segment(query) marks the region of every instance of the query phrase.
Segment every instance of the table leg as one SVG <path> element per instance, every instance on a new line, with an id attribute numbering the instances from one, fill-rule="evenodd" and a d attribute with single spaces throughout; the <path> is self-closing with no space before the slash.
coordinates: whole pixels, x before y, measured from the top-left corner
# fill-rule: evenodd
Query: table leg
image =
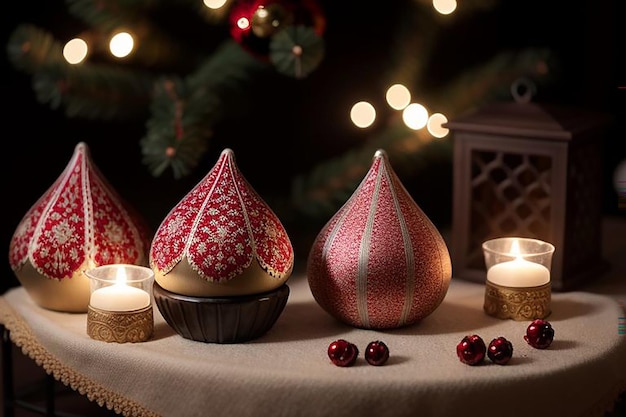
<path id="1" fill-rule="evenodd" d="M 55 410 L 55 379 L 51 374 L 47 374 L 44 383 L 45 383 L 46 397 L 46 415 L 49 417 L 56 417 Z"/>
<path id="2" fill-rule="evenodd" d="M 10 331 L 2 324 L 0 324 L 0 329 L 2 332 L 2 340 L 1 344 L 2 348 L 2 375 L 3 387 L 2 391 L 3 405 L 3 416 L 8 417 L 13 417 L 15 412 L 15 397 L 13 375 L 12 343 L 10 339 Z"/>

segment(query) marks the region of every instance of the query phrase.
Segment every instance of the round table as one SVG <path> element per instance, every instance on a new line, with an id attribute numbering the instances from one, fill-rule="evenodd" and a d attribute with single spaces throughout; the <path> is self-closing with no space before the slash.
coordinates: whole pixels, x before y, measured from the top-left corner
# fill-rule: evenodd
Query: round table
<path id="1" fill-rule="evenodd" d="M 483 313 L 484 285 L 453 279 L 444 301 L 432 314 L 413 326 L 386 331 L 356 329 L 338 322 L 319 307 L 312 297 L 305 275 L 297 274 L 288 279 L 291 293 L 285 309 L 273 327 L 261 338 L 240 344 L 212 344 L 185 339 L 173 331 L 154 307 L 155 330 L 152 339 L 141 343 L 107 343 L 89 338 L 86 331 L 86 314 L 59 313 L 37 307 L 22 287 L 9 290 L 0 299 L 0 321 L 10 330 L 11 339 L 57 379 L 93 400 L 126 416 L 315 416 L 405 416 L 426 415 L 449 416 L 502 414 L 509 416 L 601 416 L 626 387 L 626 338 L 619 329 L 624 316 L 623 298 L 583 291 L 552 294 L 552 313 L 548 318 L 555 330 L 555 339 L 549 349 L 533 349 L 523 339 L 528 322 L 496 319 Z M 507 365 L 497 365 L 486 359 L 482 365 L 472 366 L 461 363 L 456 355 L 456 345 L 466 334 L 478 334 L 488 343 L 493 337 L 504 336 L 514 344 L 513 358 Z M 327 346 L 338 337 L 356 343 L 361 353 L 355 365 L 342 368 L 332 364 L 327 355 Z M 362 354 L 368 342 L 377 339 L 384 341 L 390 349 L 390 360 L 383 366 L 368 365 Z"/>

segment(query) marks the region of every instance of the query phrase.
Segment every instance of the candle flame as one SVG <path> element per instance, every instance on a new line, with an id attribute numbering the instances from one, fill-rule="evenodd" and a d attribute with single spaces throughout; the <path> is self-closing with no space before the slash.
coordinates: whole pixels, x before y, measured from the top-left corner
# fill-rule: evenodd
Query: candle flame
<path id="1" fill-rule="evenodd" d="M 520 247 L 519 244 L 518 239 L 514 239 L 511 245 L 510 253 L 518 259 L 523 259 L 521 255 Z"/>
<path id="2" fill-rule="evenodd" d="M 117 268 L 116 281 L 116 285 L 125 285 L 127 281 L 127 278 L 126 269 L 122 267 Z"/>

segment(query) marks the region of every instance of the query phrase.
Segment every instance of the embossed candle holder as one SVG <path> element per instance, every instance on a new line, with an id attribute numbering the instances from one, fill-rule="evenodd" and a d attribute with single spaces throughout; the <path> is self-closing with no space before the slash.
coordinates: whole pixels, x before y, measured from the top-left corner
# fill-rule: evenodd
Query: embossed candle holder
<path id="1" fill-rule="evenodd" d="M 87 333 L 93 339 L 107 342 L 130 343 L 147 341 L 152 336 L 154 327 L 151 289 L 154 277 L 154 272 L 150 268 L 134 265 L 112 264 L 100 266 L 85 272 L 90 281 L 90 297 L 87 314 Z"/>
<path id="2" fill-rule="evenodd" d="M 504 237 L 488 240 L 482 245 L 487 272 L 484 311 L 489 315 L 502 319 L 509 319 L 524 321 L 547 317 L 551 312 L 550 306 L 551 296 L 551 284 L 550 273 L 553 255 L 555 248 L 552 244 L 537 239 L 513 237 Z"/>

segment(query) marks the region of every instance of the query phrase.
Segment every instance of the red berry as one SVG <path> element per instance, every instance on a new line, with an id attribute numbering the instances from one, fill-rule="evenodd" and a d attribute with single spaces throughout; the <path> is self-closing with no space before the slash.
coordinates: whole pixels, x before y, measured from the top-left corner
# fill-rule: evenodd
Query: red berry
<path id="1" fill-rule="evenodd" d="M 379 340 L 370 342 L 367 346 L 364 355 L 366 360 L 370 365 L 379 366 L 384 365 L 389 358 L 389 350 L 386 344 Z"/>
<path id="2" fill-rule="evenodd" d="M 476 365 L 483 361 L 486 353 L 486 346 L 482 338 L 477 335 L 467 335 L 458 343 L 456 348 L 457 354 L 461 362 L 470 365 Z"/>
<path id="3" fill-rule="evenodd" d="M 524 338 L 528 344 L 537 349 L 544 349 L 550 346 L 554 338 L 554 330 L 548 321 L 541 319 L 535 319 L 528 325 Z"/>
<path id="4" fill-rule="evenodd" d="M 345 367 L 352 366 L 355 362 L 357 358 L 359 352 L 357 346 L 343 339 L 338 339 L 330 344 L 328 348 L 328 355 L 333 364 L 341 367 Z"/>
<path id="5" fill-rule="evenodd" d="M 500 365 L 504 365 L 509 362 L 513 354 L 513 346 L 510 341 L 503 337 L 499 337 L 492 340 L 489 345 L 487 350 L 487 354 L 490 360 L 495 363 Z"/>

